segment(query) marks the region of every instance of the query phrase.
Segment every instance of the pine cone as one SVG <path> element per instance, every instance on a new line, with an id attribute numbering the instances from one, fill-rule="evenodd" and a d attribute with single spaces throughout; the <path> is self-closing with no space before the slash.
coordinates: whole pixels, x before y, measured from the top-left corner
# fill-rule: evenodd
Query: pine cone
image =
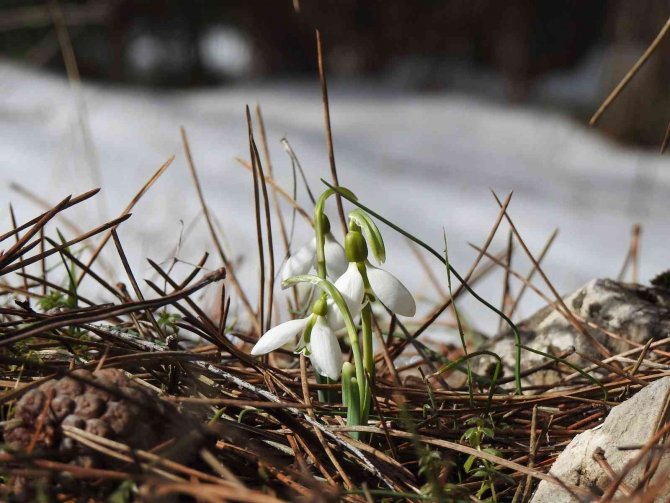
<path id="1" fill-rule="evenodd" d="M 12 451 L 26 452 L 32 448 L 31 453 L 38 456 L 91 468 L 117 468 L 128 464 L 104 455 L 66 436 L 61 426 L 72 426 L 102 437 L 123 443 L 135 449 L 148 450 L 166 440 L 175 437 L 177 422 L 183 429 L 186 420 L 175 408 L 160 400 L 145 388 L 129 379 L 123 371 L 109 368 L 92 372 L 82 369 L 75 370 L 65 377 L 47 382 L 24 394 L 17 402 L 14 417 L 21 420 L 21 424 L 4 432 L 4 441 Z M 15 487 L 21 485 L 21 481 L 15 478 Z"/>

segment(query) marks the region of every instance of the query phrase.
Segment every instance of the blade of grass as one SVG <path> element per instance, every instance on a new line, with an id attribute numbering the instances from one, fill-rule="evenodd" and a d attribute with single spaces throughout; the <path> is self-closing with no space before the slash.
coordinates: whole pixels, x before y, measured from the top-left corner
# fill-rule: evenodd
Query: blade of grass
<path id="1" fill-rule="evenodd" d="M 321 86 L 325 130 L 331 176 L 334 185 L 339 187 L 339 184 L 335 160 L 330 114 L 329 103 L 328 90 L 325 65 L 320 31 L 317 28 L 316 33 L 317 56 L 319 75 Z M 336 198 L 337 207 L 342 227 L 343 235 L 346 235 L 348 229 L 340 195 L 337 193 Z"/>
<path id="2" fill-rule="evenodd" d="M 252 169 L 254 203 L 256 230 L 259 260 L 259 277 L 257 317 L 259 330 L 258 335 L 260 337 L 264 331 L 265 280 L 265 265 L 263 235 L 262 229 L 260 204 L 259 185 L 259 176 L 258 163 L 253 136 L 253 132 L 249 107 L 246 105 L 246 115 L 248 139 Z"/>

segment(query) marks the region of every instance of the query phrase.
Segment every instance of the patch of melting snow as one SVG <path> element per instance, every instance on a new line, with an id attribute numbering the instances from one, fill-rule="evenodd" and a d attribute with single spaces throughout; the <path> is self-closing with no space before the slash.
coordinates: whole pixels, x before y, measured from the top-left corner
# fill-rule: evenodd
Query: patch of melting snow
<path id="1" fill-rule="evenodd" d="M 560 292 L 569 292 L 594 277 L 616 277 L 629 245 L 631 225 L 642 223 L 641 277 L 644 281 L 670 266 L 667 260 L 667 241 L 670 234 L 670 176 L 666 157 L 618 146 L 573 121 L 550 113 L 491 104 L 461 94 L 420 94 L 332 85 L 331 108 L 336 159 L 341 183 L 354 190 L 363 202 L 442 251 L 442 229 L 446 229 L 451 263 L 464 272 L 477 254 L 466 243 L 482 244 L 499 210 L 488 189 L 493 188 L 502 199 L 511 189 L 515 191 L 509 211 L 526 243 L 536 255 L 556 226 L 562 230 L 543 267 Z M 109 218 L 118 214 L 157 168 L 174 153 L 173 165 L 133 210 L 134 217 L 118 229 L 135 272 L 140 278 L 153 275 L 143 257 L 169 261 L 175 248 L 183 261 L 196 262 L 203 250 L 213 251 L 182 149 L 179 126 L 186 128 L 205 197 L 223 233 L 226 248 L 238 265 L 243 285 L 254 285 L 258 276 L 251 176 L 234 158 L 248 158 L 244 105 L 262 105 L 276 178 L 286 187 L 291 187 L 290 162 L 279 141 L 286 136 L 298 155 L 314 191 L 320 190 L 320 179 L 329 177 L 318 82 L 284 82 L 206 90 L 154 93 L 85 84 L 83 94 L 103 184 L 104 207 Z M 66 80 L 5 62 L 0 64 L 0 188 L 3 200 L 12 202 L 20 220 L 34 216 L 37 207 L 9 188 L 16 181 L 50 202 L 90 189 L 94 179 L 87 165 L 75 97 Z M 387 267 L 421 297 L 439 297 L 403 239 L 381 226 L 389 250 Z M 469 323 L 480 330 L 493 332 L 499 321 L 470 298 L 458 305 Z M 68 212 L 82 229 L 91 228 L 101 222 L 96 203 L 88 202 L 85 207 Z M 475 286 L 493 304 L 501 302 L 502 274 L 494 275 Z M 529 291 L 518 316 L 528 315 L 543 303 Z M 520 248 L 514 253 L 513 266 L 524 273 L 531 267 Z M 294 242 L 297 246 L 308 238 L 308 230 L 298 216 Z M 490 249 L 500 252 L 506 244 L 507 229 L 505 225 Z M 447 286 L 444 267 L 429 257 L 432 270 Z M 111 248 L 106 256 L 108 263 L 119 265 Z M 275 240 L 277 261 L 283 256 L 279 238 Z M 250 299 L 257 298 L 253 286 L 249 290 Z M 309 204 L 302 190 L 299 201 Z M 548 292 L 538 277 L 535 283 Z M 216 267 L 214 255 L 208 264 Z M 9 222 L 5 211 L 3 225 Z"/>

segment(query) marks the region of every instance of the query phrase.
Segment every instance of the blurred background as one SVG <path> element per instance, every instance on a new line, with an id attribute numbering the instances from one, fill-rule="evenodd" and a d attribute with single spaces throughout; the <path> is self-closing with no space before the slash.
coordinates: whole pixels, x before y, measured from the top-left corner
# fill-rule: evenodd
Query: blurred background
<path id="1" fill-rule="evenodd" d="M 314 27 L 320 28 L 324 37 L 330 76 L 334 79 L 367 79 L 400 89 L 436 90 L 465 90 L 491 99 L 558 108 L 581 119 L 586 118 L 653 39 L 670 13 L 670 2 L 663 0 L 628 1 L 624 0 L 508 0 L 503 5 L 493 0 L 422 0 L 414 3 L 401 0 L 168 0 L 61 0 L 60 4 L 31 0 L 2 0 L 0 11 L 0 51 L 8 57 L 57 72 L 65 72 L 54 24 L 55 9 L 66 24 L 82 78 L 134 86 L 182 88 L 219 85 L 263 79 L 312 77 L 315 72 Z M 657 144 L 667 122 L 665 111 L 669 102 L 668 66 L 664 64 L 670 45 L 666 41 L 630 89 L 624 93 L 617 108 L 602 125 L 602 130 L 622 141 L 648 145 Z"/>
<path id="2" fill-rule="evenodd" d="M 150 274 L 144 257 L 191 263 L 212 246 L 188 169 L 179 127 L 187 132 L 205 195 L 229 252 L 252 291 L 257 277 L 251 177 L 235 158 L 248 158 L 244 105 L 262 110 L 275 177 L 285 187 L 293 187 L 291 163 L 279 140 L 289 139 L 315 192 L 329 172 L 316 61 L 315 28 L 321 30 L 329 80 L 335 153 L 341 182 L 375 208 L 441 250 L 446 230 L 452 262 L 465 271 L 477 253 L 467 243 L 482 243 L 499 211 L 489 189 L 503 197 L 514 189 L 510 212 L 529 247 L 538 255 L 555 228 L 561 229 L 545 260 L 545 269 L 561 292 L 568 293 L 596 276 L 645 281 L 670 266 L 666 246 L 670 235 L 670 176 L 667 159 L 657 153 L 670 117 L 670 40 L 666 40 L 593 129 L 586 126 L 589 117 L 654 39 L 670 15 L 670 0 L 581 0 L 317 0 L 1 0 L 0 9 L 0 198 L 12 203 L 20 221 L 68 194 L 102 186 L 101 196 L 70 221 L 70 230 L 88 228 L 119 213 L 154 171 L 172 155 L 177 156 L 168 170 L 133 210 L 135 216 L 119 229 L 138 274 Z M 385 230 L 390 249 L 388 265 L 430 306 L 430 299 L 444 295 L 431 281 L 445 272 L 437 266 L 428 275 L 404 240 Z M 621 272 L 636 224 L 643 229 L 638 267 Z M 500 298 L 502 269 L 480 287 L 490 301 Z M 476 327 L 492 333 L 499 321 L 472 305 Z M 298 220 L 292 248 L 306 240 L 310 229 Z M 528 315 L 543 302 L 529 294 L 518 316 Z M 491 250 L 498 253 L 507 246 L 507 229 L 503 226 Z M 512 258 L 520 273 L 529 269 L 528 261 L 520 250 Z M 300 186 L 297 200 L 309 207 L 305 191 Z M 276 239 L 278 261 L 286 255 Z"/>

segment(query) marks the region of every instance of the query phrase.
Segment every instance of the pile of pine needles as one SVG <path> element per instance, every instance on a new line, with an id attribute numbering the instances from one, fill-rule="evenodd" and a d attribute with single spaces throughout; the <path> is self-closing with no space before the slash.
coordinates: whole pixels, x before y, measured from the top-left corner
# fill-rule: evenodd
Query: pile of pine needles
<path id="1" fill-rule="evenodd" d="M 116 230 L 130 215 L 129 208 L 119 217 L 69 240 L 60 232 L 49 238 L 49 228 L 71 208 L 91 198 L 97 190 L 65 199 L 42 214 L 0 235 L 4 250 L 0 257 L 0 374 L 2 426 L 10 422 L 13 404 L 26 392 L 48 379 L 66 375 L 75 368 L 122 368 L 196 421 L 183 427 L 199 429 L 209 439 L 198 452 L 198 459 L 186 465 L 162 456 L 163 445 L 151 452 L 137 451 L 130 445 L 88 442 L 104 456 L 135 453 L 123 468 L 108 470 L 67 465 L 50 456 L 4 451 L 0 459 L 6 490 L 13 474 L 56 471 L 88 484 L 98 481 L 117 482 L 113 495 L 124 502 L 133 492 L 148 500 L 178 495 L 200 501 L 335 501 L 412 500 L 475 501 L 479 499 L 527 501 L 538 480 L 562 484 L 547 473 L 559 453 L 576 434 L 600 424 L 611 407 L 649 383 L 668 374 L 663 340 L 626 352 L 638 361 L 629 368 L 615 369 L 595 384 L 578 372 L 553 386 L 524 388 L 521 395 L 515 393 L 514 376 L 501 378 L 494 384 L 490 376 L 477 375 L 472 387 L 447 383 L 457 368 L 441 374 L 438 370 L 463 355 L 462 347 L 433 348 L 418 339 L 467 290 L 459 287 L 412 329 L 393 316 L 375 325 L 380 350 L 373 392 L 373 412 L 366 426 L 346 427 L 338 385 L 318 385 L 304 357 L 286 351 L 261 359 L 249 357 L 249 349 L 267 323 L 255 308 L 247 326 L 229 321 L 230 299 L 227 291 L 232 269 L 207 270 L 207 254 L 182 277 L 150 260 L 159 281 L 144 280 L 149 290 L 144 292 L 129 265 Z M 113 284 L 105 279 L 97 259 L 104 246 L 114 246 L 124 270 Z M 465 278 L 471 285 L 492 269 L 489 265 L 476 269 L 506 211 L 507 199 L 477 261 Z M 217 289 L 217 306 L 204 307 L 199 294 L 208 287 Z M 524 375 L 563 364 L 549 358 L 544 366 L 526 370 Z M 87 298 L 82 292 L 82 281 L 101 298 L 104 302 Z M 58 501 L 76 501 L 78 494 L 59 493 Z M 415 356 L 401 368 L 395 362 L 408 352 Z M 266 181 L 275 186 L 270 176 L 261 178 L 268 203 Z M 357 441 L 348 434 L 355 430 L 363 435 Z M 612 474 L 614 483 L 621 484 L 620 474 Z M 578 495 L 585 490 L 567 486 Z M 257 174 L 257 152 L 252 166 Z M 328 394 L 336 400 L 319 401 Z"/>

